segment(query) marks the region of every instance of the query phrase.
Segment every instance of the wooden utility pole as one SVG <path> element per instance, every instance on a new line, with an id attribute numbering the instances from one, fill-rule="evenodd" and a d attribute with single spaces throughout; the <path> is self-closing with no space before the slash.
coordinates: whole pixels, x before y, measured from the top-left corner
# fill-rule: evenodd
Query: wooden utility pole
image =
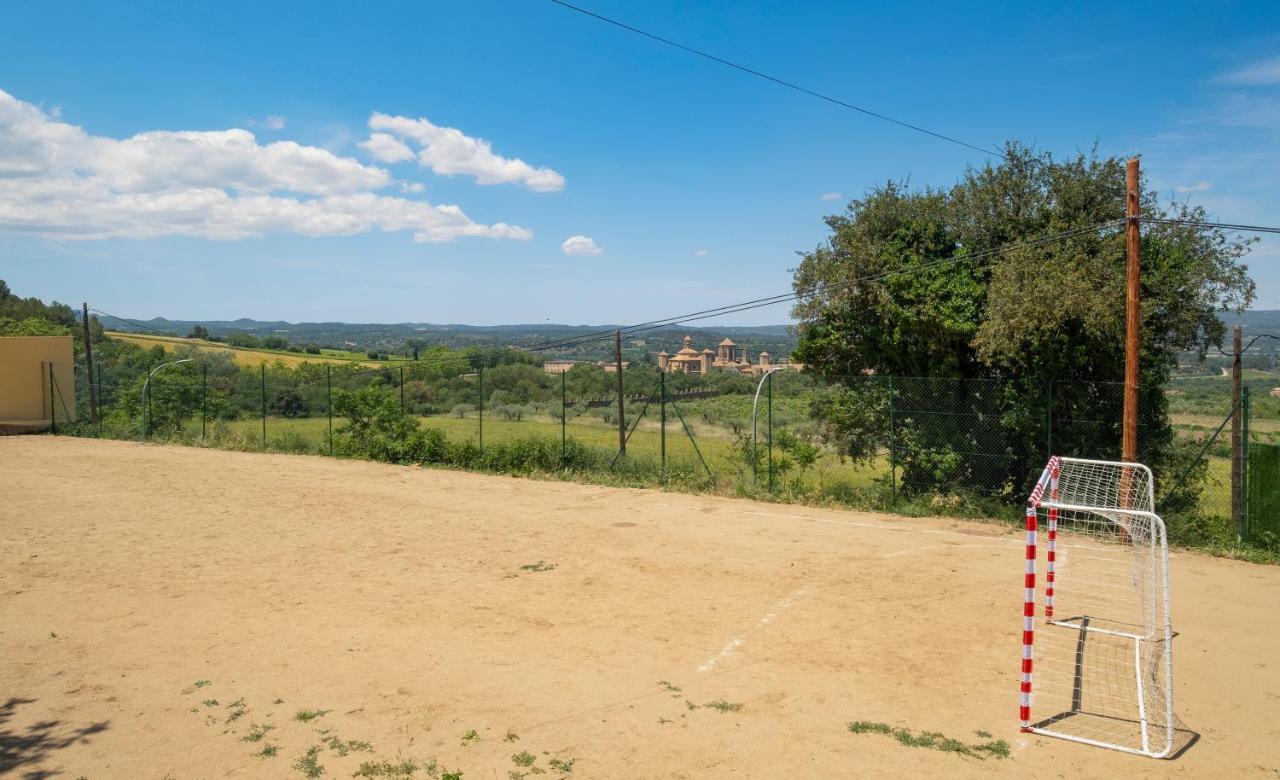
<path id="1" fill-rule="evenodd" d="M 1242 327 L 1238 324 L 1233 327 L 1233 340 L 1232 397 L 1231 448 L 1231 516 L 1236 525 L 1240 528 L 1243 453 L 1242 444 L 1242 417 L 1240 408 L 1242 380 Z"/>
<path id="2" fill-rule="evenodd" d="M 626 427 L 624 413 L 624 388 L 620 330 L 615 330 L 615 368 L 617 387 L 617 410 L 619 441 L 619 454 L 625 454 L 626 440 Z"/>
<path id="3" fill-rule="evenodd" d="M 98 408 L 97 389 L 94 379 L 94 368 L 92 352 L 91 331 L 87 302 L 82 302 L 82 321 L 84 334 L 85 348 L 86 373 L 89 391 L 90 407 L 90 423 L 96 422 L 98 418 Z"/>
<path id="4" fill-rule="evenodd" d="M 1139 160 L 1135 157 L 1128 160 L 1126 171 L 1126 213 L 1127 219 L 1126 242 L 1127 253 L 1126 276 L 1127 285 L 1126 300 L 1126 342 L 1123 414 L 1122 460 L 1135 462 L 1137 455 L 1137 425 L 1139 372 L 1140 282 Z"/>

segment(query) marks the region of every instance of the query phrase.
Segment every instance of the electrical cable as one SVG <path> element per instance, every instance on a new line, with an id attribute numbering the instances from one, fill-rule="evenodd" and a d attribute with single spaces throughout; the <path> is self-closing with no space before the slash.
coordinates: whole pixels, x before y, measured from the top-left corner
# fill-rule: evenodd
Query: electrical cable
<path id="1" fill-rule="evenodd" d="M 677 42 L 561 0 L 549 0 L 554 4 L 647 38 L 751 75 L 850 110 L 987 155 L 1005 158 L 1007 154 L 991 148 L 986 148 L 868 109 L 847 102 L 723 58 Z"/>

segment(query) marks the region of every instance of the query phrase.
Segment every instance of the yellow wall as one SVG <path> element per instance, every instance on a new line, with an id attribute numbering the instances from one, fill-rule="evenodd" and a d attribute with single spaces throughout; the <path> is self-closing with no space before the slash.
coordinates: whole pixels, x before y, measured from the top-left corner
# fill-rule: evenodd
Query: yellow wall
<path id="1" fill-rule="evenodd" d="M 73 340 L 71 336 L 23 336 L 19 337 L 0 337 L 0 420 L 48 420 L 54 411 L 58 422 L 75 419 L 75 401 Z M 54 383 L 58 394 L 51 408 L 49 368 L 51 362 L 53 366 Z"/>

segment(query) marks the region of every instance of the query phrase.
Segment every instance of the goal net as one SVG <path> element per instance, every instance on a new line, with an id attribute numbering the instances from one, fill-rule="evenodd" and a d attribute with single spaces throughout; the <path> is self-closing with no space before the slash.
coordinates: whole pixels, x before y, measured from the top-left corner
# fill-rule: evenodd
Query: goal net
<path id="1" fill-rule="evenodd" d="M 1163 521 L 1155 512 L 1151 470 L 1139 464 L 1052 457 L 1037 483 L 1026 506 L 1026 565 L 1020 712 L 1021 730 L 1154 757 L 1166 757 L 1172 752 L 1175 733 L 1172 693 L 1172 667 L 1167 544 Z M 1038 588 L 1037 570 L 1044 574 Z"/>

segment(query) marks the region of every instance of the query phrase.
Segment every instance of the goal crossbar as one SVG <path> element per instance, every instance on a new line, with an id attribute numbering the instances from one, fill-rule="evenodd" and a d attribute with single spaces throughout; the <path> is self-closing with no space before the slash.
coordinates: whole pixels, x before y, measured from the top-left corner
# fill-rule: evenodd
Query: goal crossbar
<path id="1" fill-rule="evenodd" d="M 1167 757 L 1172 753 L 1176 728 L 1173 705 L 1167 540 L 1163 520 L 1155 513 L 1153 480 L 1149 468 L 1139 463 L 1051 457 L 1026 504 L 1026 541 L 1019 721 L 1023 731 L 1151 757 Z M 1037 564 L 1043 554 L 1043 588 L 1037 588 Z M 1039 547 L 1043 515 L 1045 550 Z M 1041 716 L 1032 720 L 1033 703 Z M 1044 619 L 1037 633 L 1037 618 Z"/>

